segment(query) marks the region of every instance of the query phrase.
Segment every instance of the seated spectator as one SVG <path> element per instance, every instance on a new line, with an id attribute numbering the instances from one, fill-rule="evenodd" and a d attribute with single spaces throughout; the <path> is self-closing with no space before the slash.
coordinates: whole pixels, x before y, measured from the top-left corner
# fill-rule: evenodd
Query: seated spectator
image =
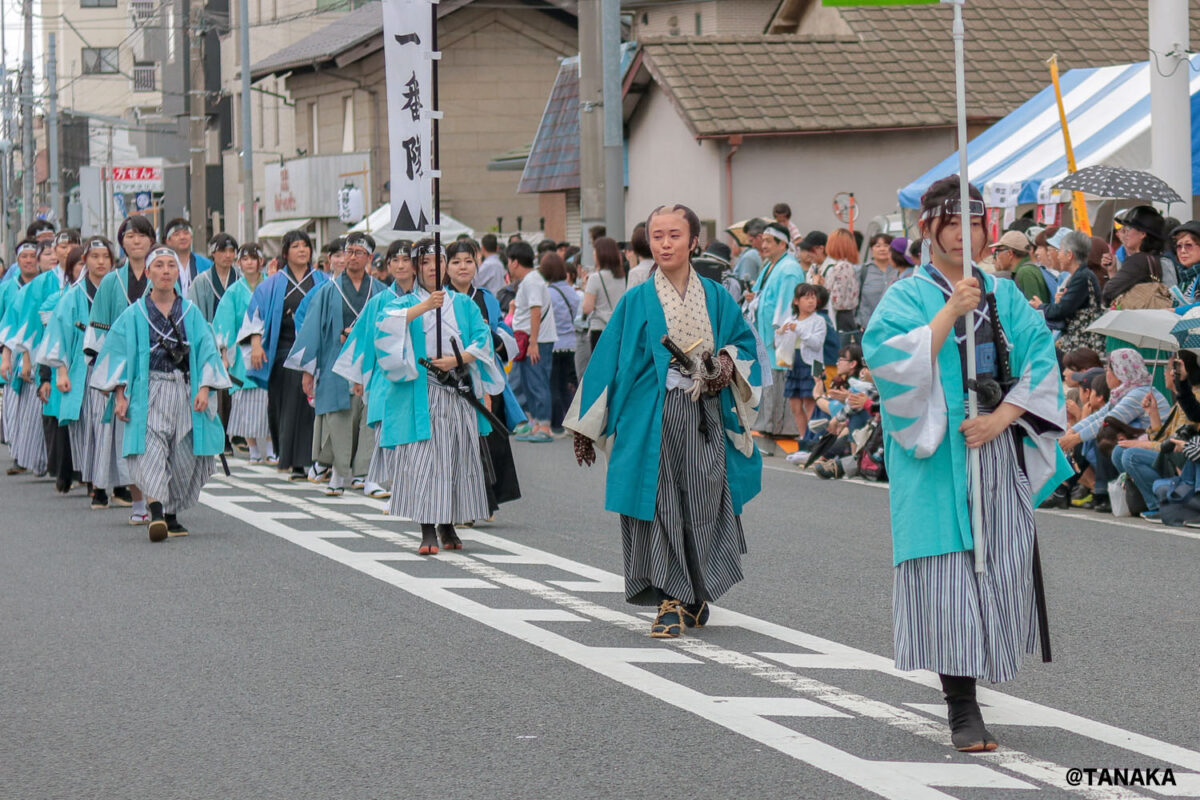
<path id="1" fill-rule="evenodd" d="M 1176 401 L 1165 418 L 1161 415 L 1158 406 L 1148 393 L 1143 400 L 1143 407 L 1149 421 L 1146 437 L 1138 440 L 1119 439 L 1111 457 L 1115 470 L 1125 473 L 1133 480 L 1147 507 L 1142 517 L 1151 520 L 1159 520 L 1159 502 L 1153 488 L 1154 482 L 1165 476 L 1159 471 L 1169 464 L 1172 476 L 1183 464 L 1183 442 L 1176 440 L 1174 451 L 1161 452 L 1163 443 L 1174 439 L 1177 430 L 1188 423 L 1200 423 L 1200 401 L 1196 396 L 1196 388 L 1200 383 L 1200 365 L 1195 354 L 1189 351 L 1180 351 L 1180 357 L 1172 358 L 1167 368 L 1176 396 Z M 1160 457 L 1166 463 L 1161 467 Z"/>
<path id="2" fill-rule="evenodd" d="M 1092 248 L 1091 236 L 1078 232 L 1070 231 L 1054 238 L 1059 241 L 1057 261 L 1064 277 L 1051 302 L 1044 305 L 1038 297 L 1031 298 L 1030 303 L 1035 309 L 1041 309 L 1051 330 L 1058 329 L 1065 331 L 1055 343 L 1060 351 L 1083 347 L 1104 348 L 1104 338 L 1101 334 L 1089 333 L 1084 330 L 1100 314 L 1102 290 L 1099 280 L 1086 264 Z"/>
<path id="3" fill-rule="evenodd" d="M 1069 396 L 1066 403 L 1068 417 L 1072 424 L 1090 414 L 1093 409 L 1084 411 L 1085 402 L 1091 397 L 1091 387 L 1096 378 L 1104 378 L 1105 370 L 1102 366 L 1098 365 L 1082 371 L 1076 371 L 1064 370 L 1064 386 L 1070 391 L 1077 392 L 1077 398 L 1074 403 Z M 1095 408 L 1099 408 L 1102 403 L 1098 403 Z"/>
<path id="4" fill-rule="evenodd" d="M 1177 227 L 1171 232 L 1178 264 L 1177 271 L 1179 286 L 1188 302 L 1197 302 L 1200 298 L 1200 221 L 1194 220 Z"/>
<path id="5" fill-rule="evenodd" d="M 1030 292 L 1025 289 L 1029 277 L 1036 268 L 1029 259 L 1030 242 L 1023 232 L 1011 230 L 1003 234 L 999 240 L 992 246 L 994 268 L 993 273 L 996 277 L 1010 278 L 1016 282 L 1027 299 L 1032 299 Z M 1021 280 L 1017 279 L 1021 274 Z"/>
<path id="6" fill-rule="evenodd" d="M 1152 380 L 1141 355 L 1135 349 L 1123 348 L 1110 353 L 1105 375 L 1105 384 L 1110 390 L 1109 399 L 1097 410 L 1070 427 L 1059 441 L 1060 447 L 1069 455 L 1081 445 L 1093 443 L 1106 418 L 1110 417 L 1133 428 L 1147 429 L 1150 425 L 1150 416 L 1143 407 L 1143 401 L 1147 395 L 1152 395 L 1161 415 L 1166 416 L 1170 403 L 1152 385 Z M 1110 458 L 1092 448 L 1090 452 L 1081 453 L 1093 469 L 1095 479 L 1091 505 L 1081 501 L 1080 507 L 1090 507 L 1097 511 L 1111 512 L 1111 505 L 1108 496 L 1108 483 L 1117 475 Z"/>
<path id="7" fill-rule="evenodd" d="M 1078 378 L 1074 377 L 1076 373 L 1083 373 L 1091 369 L 1103 367 L 1103 362 L 1098 352 L 1090 348 L 1081 347 L 1069 351 L 1062 358 L 1064 384 L 1070 388 L 1078 387 L 1081 382 Z"/>
<path id="8" fill-rule="evenodd" d="M 827 382 L 823 375 L 815 382 L 814 395 L 817 408 L 829 416 L 810 423 L 810 429 L 838 434 L 857 430 L 868 422 L 873 408 L 872 394 L 877 397 L 873 382 L 862 376 L 866 368 L 860 347 L 852 345 L 845 348 L 840 352 L 836 365 L 836 376 Z"/>
<path id="9" fill-rule="evenodd" d="M 1149 206 L 1135 206 L 1120 219 L 1121 227 L 1118 232 L 1125 251 L 1125 259 L 1106 284 L 1103 291 L 1103 302 L 1106 307 L 1112 307 L 1123 294 L 1137 285 L 1157 280 L 1169 287 L 1175 285 L 1177 279 L 1173 268 L 1167 269 L 1161 254 L 1164 243 L 1163 218 L 1157 210 Z"/>

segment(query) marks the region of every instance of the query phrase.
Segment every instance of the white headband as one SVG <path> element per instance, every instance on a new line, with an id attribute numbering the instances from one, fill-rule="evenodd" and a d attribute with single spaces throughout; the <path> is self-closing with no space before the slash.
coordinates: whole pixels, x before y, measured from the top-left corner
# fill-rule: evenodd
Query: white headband
<path id="1" fill-rule="evenodd" d="M 767 227 L 763 232 L 764 234 L 769 235 L 786 244 L 790 243 L 790 240 L 787 234 L 771 227 Z"/>
<path id="2" fill-rule="evenodd" d="M 173 250 L 167 247 L 159 247 L 155 249 L 148 255 L 145 263 L 148 265 L 159 257 L 166 256 L 170 256 L 175 262 L 177 266 L 181 267 L 177 253 Z"/>
<path id="3" fill-rule="evenodd" d="M 31 251 L 36 253 L 38 249 L 38 245 L 31 243 L 25 243 L 18 245 L 15 252 L 17 256 L 27 251 Z"/>

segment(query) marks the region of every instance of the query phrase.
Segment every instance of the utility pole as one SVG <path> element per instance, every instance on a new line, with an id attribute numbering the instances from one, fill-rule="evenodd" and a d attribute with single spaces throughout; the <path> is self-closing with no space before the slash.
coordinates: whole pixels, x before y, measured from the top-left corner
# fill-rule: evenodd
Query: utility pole
<path id="1" fill-rule="evenodd" d="M 249 0 L 240 0 L 239 11 L 241 25 L 240 38 L 241 79 L 242 155 L 242 188 L 244 212 L 244 231 L 242 237 L 243 242 L 256 240 L 257 234 L 257 216 L 255 212 L 255 193 L 252 136 L 250 49 Z"/>
<path id="2" fill-rule="evenodd" d="M 15 243 L 11 236 L 11 221 L 10 208 L 11 204 L 10 181 L 11 152 L 12 148 L 10 128 L 11 117 L 10 98 L 10 86 L 5 69 L 0 68 L 0 81 L 2 81 L 0 100 L 0 252 L 7 258 L 11 253 Z"/>
<path id="3" fill-rule="evenodd" d="M 618 240 L 625 239 L 624 178 L 625 173 L 621 87 L 621 45 L 620 0 L 601 0 L 601 26 L 603 78 L 603 130 L 605 190 L 605 214 L 607 235 Z"/>
<path id="4" fill-rule="evenodd" d="M 1187 52 L 1190 48 L 1188 0 L 1149 0 L 1149 35 L 1151 90 L 1151 149 L 1153 173 L 1168 183 L 1185 201 L 1182 213 L 1175 209 L 1174 216 L 1192 217 L 1193 190 L 1192 181 L 1192 147 L 1190 83 L 1191 72 Z"/>
<path id="5" fill-rule="evenodd" d="M 21 224 L 27 226 L 32 223 L 35 217 L 34 196 L 35 162 L 35 149 L 33 129 L 33 17 L 32 0 L 23 0 L 22 6 L 24 17 L 24 51 L 21 93 L 22 123 L 23 130 L 22 143 L 22 182 L 24 205 Z"/>
<path id="6" fill-rule="evenodd" d="M 48 39 L 48 55 L 46 72 L 48 96 L 47 133 L 49 167 L 49 205 L 60 228 L 65 227 L 66 223 L 60 181 L 60 141 L 57 103 L 58 97 L 57 85 L 56 46 L 56 34 L 50 33 Z"/>
<path id="7" fill-rule="evenodd" d="M 579 0 L 579 65 L 580 141 L 581 255 L 585 266 L 593 266 L 593 255 L 588 236 L 589 227 L 603 223 L 606 208 L 605 197 L 604 126 L 603 108 L 604 96 L 603 64 L 601 42 L 601 0 Z"/>
<path id="8" fill-rule="evenodd" d="M 191 175 L 189 216 L 193 226 L 193 250 L 200 253 L 206 252 L 208 219 L 207 209 L 206 162 L 206 146 L 205 85 L 203 65 L 203 41 L 202 6 L 200 0 L 190 0 L 186 35 L 189 61 L 188 102 L 190 169 Z"/>

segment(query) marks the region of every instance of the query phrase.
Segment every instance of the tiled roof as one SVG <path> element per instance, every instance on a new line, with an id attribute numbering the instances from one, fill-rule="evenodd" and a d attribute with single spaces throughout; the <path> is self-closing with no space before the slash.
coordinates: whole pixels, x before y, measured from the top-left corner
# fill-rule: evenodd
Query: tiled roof
<path id="1" fill-rule="evenodd" d="M 252 65 L 251 76 L 255 80 L 271 74 L 279 74 L 300 68 L 309 67 L 334 58 L 341 53 L 382 33 L 382 7 L 380 2 L 369 2 L 310 35 Z"/>
<path id="2" fill-rule="evenodd" d="M 517 192 L 535 192 L 558 191 L 580 187 L 580 117 L 579 94 L 579 59 L 575 57 L 563 60 L 522 175 Z"/>
<path id="3" fill-rule="evenodd" d="M 955 119 L 951 6 L 923 6 L 839 8 L 854 35 L 822 38 L 792 35 L 659 37 L 642 41 L 644 65 L 666 91 L 697 137 L 952 125 Z M 1045 59 L 1057 52 L 1061 70 L 1139 61 L 1147 57 L 1147 6 L 1143 0 L 974 0 L 965 6 L 969 118 L 987 123 L 1008 114 L 1049 82 Z M 1191 4 L 1193 39 L 1200 33 L 1200 4 Z"/>

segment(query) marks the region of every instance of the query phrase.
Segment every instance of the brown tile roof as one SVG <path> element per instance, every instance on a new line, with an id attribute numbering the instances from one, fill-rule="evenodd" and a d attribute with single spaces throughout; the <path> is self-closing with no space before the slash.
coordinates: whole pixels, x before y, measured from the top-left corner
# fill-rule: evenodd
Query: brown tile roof
<path id="1" fill-rule="evenodd" d="M 807 37 L 794 35 L 658 37 L 642 40 L 643 64 L 675 102 L 696 137 L 953 125 L 955 121 L 951 6 L 925 6 L 839 8 L 854 36 Z M 1147 8 L 1145 0 L 973 0 L 965 6 L 969 118 L 987 123 L 1008 114 L 1050 81 L 1045 59 L 1057 52 L 1061 70 L 1142 61 L 1147 58 Z M 1191 4 L 1192 39 L 1200 35 L 1200 4 Z"/>

